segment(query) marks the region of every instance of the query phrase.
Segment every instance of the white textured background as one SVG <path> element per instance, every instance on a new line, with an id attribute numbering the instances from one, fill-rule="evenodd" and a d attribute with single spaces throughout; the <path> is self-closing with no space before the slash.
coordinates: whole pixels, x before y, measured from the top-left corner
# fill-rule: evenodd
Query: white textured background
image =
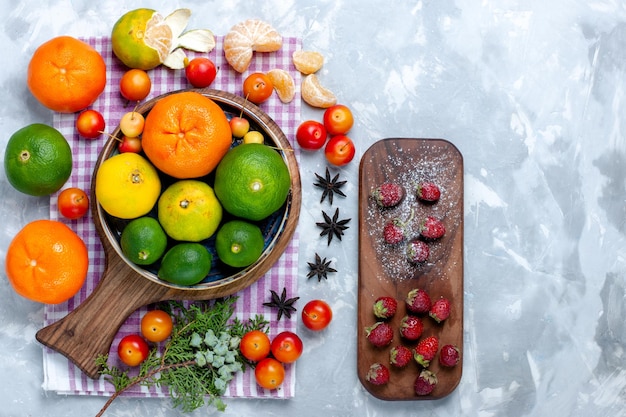
<path id="1" fill-rule="evenodd" d="M 261 415 L 336 416 L 622 416 L 626 415 L 625 306 L 624 262 L 626 145 L 625 139 L 626 5 L 617 0 L 533 0 L 345 1 L 143 1 L 0 1 L 0 42 L 3 57 L 0 75 L 0 141 L 3 147 L 12 132 L 31 122 L 51 123 L 52 115 L 31 97 L 25 85 L 25 69 L 35 47 L 55 35 L 104 36 L 124 11 L 145 5 L 167 13 L 181 5 L 194 11 L 189 27 L 203 27 L 224 35 L 233 24 L 252 16 L 270 21 L 282 34 L 302 37 L 304 48 L 322 52 L 327 59 L 319 79 L 355 112 L 356 124 L 351 134 L 358 145 L 357 158 L 375 141 L 385 137 L 442 137 L 454 143 L 465 157 L 465 342 L 463 378 L 457 390 L 443 401 L 382 403 L 367 394 L 356 378 L 357 221 L 352 222 L 341 244 L 327 248 L 314 224 L 320 217 L 319 193 L 312 185 L 314 172 L 323 173 L 326 164 L 321 153 L 302 155 L 304 202 L 301 215 L 300 286 L 302 299 L 325 298 L 334 307 L 335 321 L 324 334 L 310 334 L 301 329 L 306 348 L 298 368 L 296 398 L 286 401 L 229 400 L 225 416 Z M 5 279 L 0 281 L 0 416 L 94 416 L 104 399 L 65 397 L 42 392 L 41 348 L 33 336 L 42 323 L 42 307 L 15 296 Z M 0 263 L 12 236 L 29 220 L 48 216 L 47 198 L 26 197 L 11 189 L 0 172 Z M 172 416 L 168 400 L 122 400 L 111 408 L 109 416 Z M 339 171 L 348 182 L 344 190 L 349 196 L 339 201 L 343 215 L 356 217 L 358 158 Z M 306 263 L 317 252 L 332 259 L 338 272 L 322 283 L 306 279 Z M 321 117 L 321 111 L 303 107 L 302 119 Z"/>

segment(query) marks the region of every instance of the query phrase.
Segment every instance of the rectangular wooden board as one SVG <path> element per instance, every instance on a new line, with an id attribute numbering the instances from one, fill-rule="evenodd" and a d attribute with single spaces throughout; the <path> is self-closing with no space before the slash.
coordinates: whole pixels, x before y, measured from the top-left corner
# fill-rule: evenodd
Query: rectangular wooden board
<path id="1" fill-rule="evenodd" d="M 385 400 L 418 400 L 442 398 L 451 393 L 460 382 L 462 370 L 463 334 L 463 157 L 451 142 L 441 139 L 389 138 L 374 143 L 363 155 L 359 169 L 359 254 L 357 372 L 362 385 L 375 397 Z M 415 361 L 402 370 L 389 365 L 389 351 L 393 346 L 402 344 L 413 350 L 418 343 L 403 340 L 398 332 L 401 320 L 406 313 L 405 297 L 412 288 L 422 288 L 428 292 L 433 301 L 442 296 L 451 301 L 451 313 L 448 319 L 439 324 L 427 316 L 423 316 L 424 330 L 422 337 L 436 335 L 439 339 L 439 348 L 446 344 L 455 344 L 461 350 L 461 362 L 453 368 L 445 368 L 438 363 L 438 354 L 428 368 L 437 375 L 438 382 L 431 395 L 417 396 L 414 390 L 414 382 L 421 369 Z M 428 242 L 431 256 L 424 264 L 410 263 L 406 256 L 406 241 L 395 245 L 389 245 L 383 241 L 382 232 L 385 223 L 394 219 L 407 220 L 407 239 L 417 238 L 417 225 L 425 216 L 436 216 L 444 222 L 446 233 L 440 240 Z M 376 348 L 367 340 L 365 329 L 378 321 L 373 312 L 373 305 L 378 296 L 393 296 L 398 302 L 398 311 L 390 321 L 394 329 L 394 339 L 390 347 Z M 380 208 L 371 197 L 371 191 L 384 182 L 397 182 L 404 186 L 406 193 L 401 203 L 393 208 Z M 427 205 L 416 198 L 416 184 L 424 180 L 435 182 L 441 189 L 440 201 Z M 367 370 L 374 362 L 381 362 L 389 368 L 391 375 L 389 383 L 379 387 L 366 381 Z"/>

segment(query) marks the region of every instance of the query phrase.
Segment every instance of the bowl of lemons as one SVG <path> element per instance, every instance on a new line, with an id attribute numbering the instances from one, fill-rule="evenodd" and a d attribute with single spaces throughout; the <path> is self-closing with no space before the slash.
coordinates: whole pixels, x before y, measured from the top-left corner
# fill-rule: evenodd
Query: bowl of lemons
<path id="1" fill-rule="evenodd" d="M 122 121 L 102 150 L 96 163 L 92 180 L 92 215 L 106 253 L 107 269 L 104 275 L 112 273 L 142 276 L 144 285 L 159 286 L 160 298 L 207 299 L 230 295 L 250 285 L 266 273 L 283 254 L 295 232 L 301 205 L 301 187 L 298 165 L 293 149 L 279 126 L 262 110 L 239 96 L 213 89 L 196 89 L 172 92 L 147 101 L 133 111 L 135 117 Z M 139 147 L 120 150 L 120 142 L 129 141 L 128 132 L 135 128 L 132 123 L 140 124 Z M 241 139 L 245 131 L 254 133 Z"/>

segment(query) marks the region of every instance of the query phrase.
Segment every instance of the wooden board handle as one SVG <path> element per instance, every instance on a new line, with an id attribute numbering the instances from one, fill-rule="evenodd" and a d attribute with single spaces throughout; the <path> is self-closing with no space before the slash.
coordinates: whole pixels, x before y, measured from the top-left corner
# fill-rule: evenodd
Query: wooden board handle
<path id="1" fill-rule="evenodd" d="M 97 287 L 90 296 L 75 309 L 62 319 L 38 331 L 35 337 L 40 343 L 57 351 L 65 356 L 78 366 L 88 376 L 95 379 L 99 377 L 99 368 L 95 362 L 97 357 L 108 353 L 112 342 L 120 327 L 130 314 L 141 306 L 166 299 L 168 288 L 157 285 L 145 285 L 146 279 L 127 266 L 119 257 L 109 257 L 110 261 Z"/>

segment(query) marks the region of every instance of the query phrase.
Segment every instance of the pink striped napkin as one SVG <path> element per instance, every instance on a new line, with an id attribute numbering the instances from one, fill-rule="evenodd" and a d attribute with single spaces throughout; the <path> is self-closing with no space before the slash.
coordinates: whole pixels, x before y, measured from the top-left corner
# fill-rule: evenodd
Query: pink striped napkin
<path id="1" fill-rule="evenodd" d="M 274 68 L 281 68 L 289 71 L 296 81 L 296 96 L 290 104 L 282 104 L 275 93 L 261 107 L 277 123 L 292 143 L 300 117 L 300 73 L 296 71 L 291 62 L 292 53 L 301 48 L 301 39 L 285 36 L 282 49 L 274 53 L 255 54 L 249 70 L 244 74 L 240 74 L 231 69 L 225 60 L 222 47 L 223 37 L 216 37 L 216 48 L 208 55 L 219 68 L 217 78 L 210 87 L 240 95 L 243 80 L 248 73 L 257 71 L 265 72 Z M 297 291 L 298 255 L 298 231 L 283 255 L 267 274 L 245 290 L 238 293 L 235 314 L 239 319 L 245 320 L 257 314 L 262 314 L 271 321 L 271 336 L 285 330 L 295 331 L 296 319 L 276 321 L 276 311 L 261 304 L 270 298 L 270 289 L 280 292 L 284 286 L 291 298 Z M 84 300 L 94 289 L 103 272 L 105 259 L 103 250 L 90 215 L 81 219 L 72 221 L 59 218 L 57 207 L 57 193 L 50 198 L 50 218 L 63 221 L 82 237 L 88 247 L 90 259 L 90 267 L 86 283 L 79 293 L 67 302 L 59 305 L 45 305 L 44 325 L 48 325 L 64 317 Z M 113 386 L 102 379 L 93 380 L 84 375 L 80 370 L 62 355 L 48 348 L 44 348 L 44 389 L 66 394 L 83 395 L 111 395 L 114 391 Z M 79 187 L 89 192 L 92 172 L 99 153 L 107 138 L 90 141 L 79 138 L 74 127 L 76 114 L 64 114 L 54 113 L 53 125 L 64 134 L 73 149 L 74 163 L 72 175 L 64 187 Z M 100 52 L 106 62 L 108 79 L 105 91 L 91 107 L 102 113 L 107 124 L 107 131 L 113 131 L 122 115 L 129 110 L 119 93 L 119 79 L 126 70 L 113 55 L 109 37 L 83 39 Z M 255 382 L 253 372 L 240 373 L 231 382 L 224 396 L 231 397 L 293 398 L 295 387 L 295 365 L 287 365 L 286 378 L 281 389 L 271 391 L 260 388 Z M 148 72 L 153 83 L 151 93 L 147 99 L 175 90 L 190 88 L 184 74 L 184 70 L 172 70 L 162 66 Z M 121 327 L 112 345 L 110 359 L 111 364 L 117 364 L 116 345 L 125 334 L 138 333 L 140 318 L 148 309 L 144 307 L 132 315 Z M 128 396 L 145 397 L 167 397 L 167 390 L 138 387 L 124 394 Z M 190 59 L 201 54 L 186 51 Z"/>

